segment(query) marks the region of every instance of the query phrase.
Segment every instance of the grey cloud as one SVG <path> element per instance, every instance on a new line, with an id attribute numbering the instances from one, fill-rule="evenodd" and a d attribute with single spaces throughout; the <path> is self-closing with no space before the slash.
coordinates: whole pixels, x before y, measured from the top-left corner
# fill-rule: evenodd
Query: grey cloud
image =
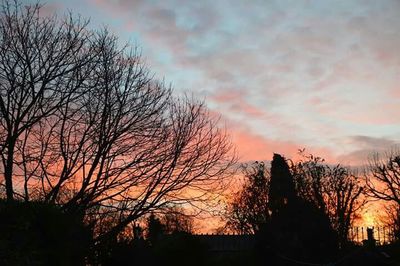
<path id="1" fill-rule="evenodd" d="M 359 135 L 357 136 L 353 136 L 349 137 L 350 142 L 354 143 L 352 144 L 363 148 L 378 149 L 380 150 L 389 148 L 394 145 L 398 143 L 398 142 L 392 139 L 385 138 L 381 137 L 382 138 L 372 137 L 363 135 Z"/>
<path id="2" fill-rule="evenodd" d="M 380 137 L 374 137 L 361 135 L 354 136 L 348 137 L 348 144 L 352 145 L 355 149 L 351 152 L 338 156 L 338 161 L 343 163 L 347 163 L 351 162 L 353 164 L 357 165 L 361 165 L 366 164 L 371 157 L 376 153 L 380 153 L 389 151 L 399 147 L 400 141 L 388 138 Z"/>

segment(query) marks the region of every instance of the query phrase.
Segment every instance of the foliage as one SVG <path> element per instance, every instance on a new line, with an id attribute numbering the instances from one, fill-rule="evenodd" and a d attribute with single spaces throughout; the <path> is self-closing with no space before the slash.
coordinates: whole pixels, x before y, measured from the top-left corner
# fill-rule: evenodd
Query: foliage
<path id="1" fill-rule="evenodd" d="M 245 182 L 242 189 L 237 193 L 235 195 L 228 208 L 227 220 L 228 218 L 227 227 L 232 230 L 244 234 L 253 234 L 257 232 L 266 224 L 270 217 L 268 207 L 269 183 L 269 173 L 263 162 L 256 162 L 251 165 L 242 165 L 242 171 L 245 178 Z"/>
<path id="2" fill-rule="evenodd" d="M 269 194 L 269 206 L 272 216 L 276 215 L 290 203 L 294 201 L 296 196 L 295 187 L 294 181 L 290 172 L 290 170 L 285 158 L 278 154 L 274 154 L 273 159 L 271 163 L 271 174 Z"/>
<path id="3" fill-rule="evenodd" d="M 318 262 L 323 261 L 327 262 L 333 257 L 336 251 L 336 235 L 332 228 L 327 215 L 312 202 L 307 201 L 296 195 L 295 185 L 289 167 L 285 158 L 275 153 L 271 165 L 271 181 L 270 192 L 275 189 L 274 193 L 270 193 L 270 204 L 272 213 L 271 220 L 267 229 L 265 239 L 277 254 L 307 261 L 313 260 Z"/>
<path id="4" fill-rule="evenodd" d="M 193 217 L 186 214 L 184 209 L 175 206 L 167 208 L 160 213 L 156 215 L 152 212 L 147 219 L 147 238 L 151 244 L 151 245 L 155 245 L 158 240 L 164 235 L 169 235 L 175 233 L 186 233 L 190 234 L 193 233 Z"/>
<path id="5" fill-rule="evenodd" d="M 325 163 L 324 159 L 311 154 L 307 155 L 304 150 L 299 150 L 302 159 L 296 162 L 289 161 L 290 166 L 284 157 L 275 153 L 271 165 L 271 175 L 264 169 L 264 165 L 257 162 L 251 168 L 247 167 L 244 173 L 247 181 L 244 187 L 235 197 L 229 207 L 227 227 L 237 232 L 248 233 L 254 233 L 260 230 L 262 226 L 274 220 L 273 216 L 278 216 L 281 224 L 285 224 L 285 219 L 292 220 L 299 219 L 315 226 L 309 228 L 316 239 L 322 235 L 329 239 L 327 245 L 335 246 L 336 241 L 343 249 L 348 243 L 348 237 L 349 231 L 360 210 L 365 205 L 366 200 L 362 193 L 364 188 L 360 178 L 352 169 L 338 165 L 332 166 Z M 296 227 L 301 231 L 307 228 L 306 224 L 296 224 L 292 221 L 287 221 L 287 227 Z M 300 208 L 311 216 L 309 217 L 303 213 L 296 212 L 296 208 Z M 294 211 L 291 215 L 298 218 L 290 218 L 290 210 Z M 315 224 L 311 217 L 320 222 Z M 279 215 L 283 210 L 284 214 Z"/>
<path id="6" fill-rule="evenodd" d="M 303 157 L 300 161 L 291 164 L 291 168 L 295 181 L 297 193 L 301 198 L 315 205 L 320 210 L 328 216 L 332 226 L 335 230 L 338 236 L 340 245 L 344 246 L 348 240 L 348 233 L 360 209 L 365 205 L 366 201 L 362 194 L 364 186 L 361 182 L 360 178 L 355 172 L 348 168 L 339 165 L 331 166 L 325 163 L 324 159 L 313 155 L 306 155 L 304 149 L 298 153 Z"/>
<path id="7" fill-rule="evenodd" d="M 380 154 L 376 153 L 371 159 L 365 174 L 367 194 L 374 199 L 383 201 L 385 205 L 384 208 L 386 212 L 386 224 L 392 228 L 395 239 L 400 239 L 400 214 L 399 210 L 400 202 L 400 150 L 393 150 L 384 154 Z"/>
<path id="8" fill-rule="evenodd" d="M 108 256 L 104 257 L 102 261 L 101 260 L 101 265 L 109 266 L 118 265 L 144 265 L 153 266 L 160 265 L 160 263 L 155 256 L 154 252 L 151 246 L 149 246 L 147 242 L 142 239 L 129 240 L 119 241 L 113 244 L 108 251 Z"/>
<path id="9" fill-rule="evenodd" d="M 174 232 L 174 233 L 162 236 L 160 240 L 155 247 L 155 254 L 164 265 L 199 265 L 205 265 L 206 255 L 206 247 L 194 236 L 189 233 L 183 232 Z"/>
<path id="10" fill-rule="evenodd" d="M 192 265 L 204 265 L 204 263 L 206 247 L 199 242 L 190 232 L 184 232 L 185 226 L 192 221 L 181 211 L 176 208 L 168 208 L 163 215 L 151 213 L 146 221 L 146 239 L 139 237 L 128 239 L 118 239 L 106 248 L 108 252 L 103 252 L 102 261 L 101 265 L 125 265 L 133 262 L 143 265 L 160 265 L 161 263 L 165 265 L 186 265 L 189 263 Z"/>
<path id="11" fill-rule="evenodd" d="M 35 202 L 20 202 L 16 201 L 11 203 L 0 200 L 0 265 L 85 265 L 85 258 L 89 252 L 89 247 L 91 235 L 90 229 L 83 225 L 81 218 L 70 214 L 64 213 L 56 206 Z"/>
<path id="12" fill-rule="evenodd" d="M 324 196 L 326 192 L 326 182 L 329 177 L 329 166 L 325 165 L 324 159 L 318 157 L 311 154 L 309 155 L 305 154 L 305 149 L 299 150 L 299 154 L 302 159 L 296 162 L 291 162 L 290 169 L 292 174 L 295 181 L 297 194 L 302 198 L 307 201 L 311 202 L 325 213 L 327 208 Z"/>
<path id="13" fill-rule="evenodd" d="M 165 211 L 164 210 L 161 217 L 161 221 L 164 227 L 164 230 L 166 234 L 170 234 L 178 232 L 193 233 L 194 231 L 194 224 L 193 217 L 186 213 L 184 209 L 176 206 L 175 206 L 167 208 Z"/>
<path id="14" fill-rule="evenodd" d="M 162 236 L 165 233 L 164 226 L 161 222 L 159 218 L 158 218 L 153 214 L 151 214 L 148 219 L 147 222 L 147 229 L 148 233 L 147 234 L 147 238 L 151 245 L 156 245 L 158 241 Z"/>

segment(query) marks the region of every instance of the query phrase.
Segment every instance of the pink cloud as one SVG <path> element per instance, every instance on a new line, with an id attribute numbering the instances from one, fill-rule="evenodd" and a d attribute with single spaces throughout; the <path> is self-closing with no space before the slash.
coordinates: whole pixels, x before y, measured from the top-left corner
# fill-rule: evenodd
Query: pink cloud
<path id="1" fill-rule="evenodd" d="M 389 91 L 388 96 L 390 97 L 394 97 L 398 99 L 400 99 L 400 85 L 396 85 L 392 87 Z M 398 82 L 400 83 L 400 77 Z"/>
<path id="2" fill-rule="evenodd" d="M 63 9 L 64 8 L 62 4 L 57 2 L 53 3 L 48 3 L 44 4 L 40 10 L 40 16 L 47 17 L 49 17 L 55 15 L 57 12 L 58 11 Z"/>
<path id="3" fill-rule="evenodd" d="M 247 94 L 243 91 L 239 90 L 227 89 L 223 89 L 225 90 L 220 90 L 213 94 L 211 98 L 210 99 L 216 102 L 221 103 L 226 103 L 239 100 Z"/>
<path id="4" fill-rule="evenodd" d="M 251 104 L 246 100 L 246 96 L 248 96 L 246 92 L 242 90 L 234 90 L 222 89 L 215 93 L 208 99 L 220 105 L 224 105 L 229 112 L 236 114 L 243 114 L 248 117 L 255 117 L 259 118 L 266 117 L 267 113 L 263 109 L 258 107 L 253 104 Z"/>
<path id="5" fill-rule="evenodd" d="M 307 152 L 312 153 L 315 155 L 322 157 L 332 162 L 336 162 L 336 159 L 331 150 L 323 147 L 305 147 L 305 145 L 301 143 L 297 143 L 294 141 L 290 141 L 268 138 L 258 135 L 241 125 L 235 125 L 231 123 L 227 129 L 237 150 L 240 161 L 244 162 L 258 160 L 271 160 L 274 153 L 279 153 L 288 158 L 296 160 L 299 159 L 298 154 L 298 149 L 306 148 Z"/>
<path id="6" fill-rule="evenodd" d="M 262 137 L 268 134 L 260 130 L 253 133 L 246 129 L 238 129 L 234 124 L 232 133 L 245 158 L 251 158 L 270 155 L 262 154 L 281 150 L 293 155 L 303 146 L 300 140 L 308 140 L 309 145 L 314 140 L 320 145 L 330 145 L 330 139 L 361 132 L 354 133 L 359 125 L 368 126 L 395 124 L 400 116 L 399 102 L 393 99 L 400 96 L 400 90 L 393 79 L 393 75 L 383 76 L 399 67 L 400 58 L 397 51 L 400 40 L 394 27 L 381 27 L 391 18 L 393 23 L 386 25 L 398 25 L 394 10 L 388 10 L 390 17 L 384 12 L 368 8 L 355 12 L 349 10 L 344 13 L 333 8 L 322 20 L 320 12 L 301 12 L 285 6 L 285 12 L 275 12 L 264 17 L 244 16 L 237 23 L 238 27 L 232 33 L 222 27 L 230 12 L 239 11 L 243 14 L 257 14 L 256 10 L 247 5 L 231 7 L 221 11 L 208 3 L 200 5 L 195 4 L 160 2 L 150 5 L 145 1 L 116 0 L 112 4 L 105 0 L 89 0 L 118 19 L 122 17 L 128 30 L 137 30 L 151 60 L 169 79 L 188 70 L 196 73 L 196 79 L 202 80 L 209 99 L 229 117 L 239 117 L 245 126 L 255 121 L 266 122 L 272 138 Z M 333 149 L 315 148 L 319 155 L 335 159 L 334 150 L 338 153 L 341 149 L 329 146 Z M 172 65 L 157 65 L 157 56 L 164 53 L 171 56 Z M 177 83 L 183 87 L 190 87 L 193 83 L 191 75 L 187 75 L 188 83 Z M 192 24 L 192 28 L 183 26 L 177 22 L 187 20 Z M 257 97 L 262 99 L 271 106 L 262 105 Z M 360 156 L 356 154 L 349 161 L 357 161 Z M 379 97 L 389 92 L 388 100 Z"/>

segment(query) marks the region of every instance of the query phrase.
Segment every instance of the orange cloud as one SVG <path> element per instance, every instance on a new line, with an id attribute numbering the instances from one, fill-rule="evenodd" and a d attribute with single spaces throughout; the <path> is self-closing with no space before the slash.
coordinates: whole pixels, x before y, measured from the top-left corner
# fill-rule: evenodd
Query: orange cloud
<path id="1" fill-rule="evenodd" d="M 287 141 L 274 139 L 269 139 L 259 135 L 257 135 L 243 128 L 237 128 L 230 127 L 228 131 L 237 150 L 240 161 L 244 162 L 258 160 L 258 161 L 265 160 L 271 160 L 274 153 L 279 153 L 283 155 L 287 158 L 294 159 L 294 160 L 299 159 L 298 154 L 298 150 L 304 148 L 310 153 L 324 158 L 331 163 L 336 161 L 335 157 L 329 149 L 322 147 L 310 147 L 306 146 L 302 143 L 296 143 L 291 141 Z"/>

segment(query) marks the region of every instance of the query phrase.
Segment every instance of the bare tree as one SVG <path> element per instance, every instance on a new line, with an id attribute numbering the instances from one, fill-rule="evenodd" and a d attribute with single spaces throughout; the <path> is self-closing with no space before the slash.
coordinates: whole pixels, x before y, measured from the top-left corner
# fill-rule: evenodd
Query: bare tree
<path id="1" fill-rule="evenodd" d="M 305 154 L 305 149 L 301 149 L 303 150 L 299 150 L 299 155 L 303 158 L 296 162 L 290 161 L 290 167 L 293 177 L 295 181 L 296 189 L 297 194 L 302 198 L 308 201 L 313 203 L 316 207 L 326 213 L 327 209 L 326 202 L 324 198 L 325 188 L 326 182 L 328 178 L 329 167 L 324 164 L 325 160 L 320 157 L 309 154 L 310 155 Z"/>
<path id="2" fill-rule="evenodd" d="M 160 239 L 164 235 L 169 235 L 177 233 L 185 233 L 192 234 L 194 229 L 193 217 L 187 214 L 184 208 L 176 206 L 169 206 L 162 210 L 158 210 L 157 213 L 152 213 L 147 217 L 145 225 L 146 237 L 151 245 L 155 245 Z"/>
<path id="3" fill-rule="evenodd" d="M 270 183 L 270 176 L 269 172 L 265 167 L 264 163 L 260 162 L 256 162 L 251 165 L 243 165 L 242 169 L 245 179 L 243 187 L 240 191 L 235 194 L 231 202 L 229 203 L 227 217 L 227 225 L 228 229 L 244 234 L 253 234 L 259 231 L 263 225 L 265 225 L 269 219 L 270 215 L 268 207 L 268 199 Z"/>
<path id="4" fill-rule="evenodd" d="M 96 53 L 91 47 L 90 34 L 85 29 L 87 22 L 79 19 L 75 20 L 70 16 L 60 22 L 54 18 L 41 18 L 39 15 L 40 5 L 22 6 L 16 1 L 3 1 L 0 17 L 0 144 L 1 166 L 8 200 L 13 200 L 15 191 L 13 181 L 15 174 L 13 170 L 15 163 L 22 164 L 24 159 L 16 148 L 21 139 L 27 138 L 32 127 L 44 120 L 51 117 L 63 106 L 69 101 L 77 97 L 82 93 L 80 89 L 85 82 L 90 72 L 92 59 Z"/>
<path id="5" fill-rule="evenodd" d="M 359 215 L 359 211 L 366 205 L 366 199 L 363 194 L 364 188 L 363 183 L 357 173 L 340 165 L 336 165 L 336 166 L 328 168 L 328 177 L 325 187 L 326 195 L 325 197 L 327 205 L 327 212 L 330 218 L 333 227 L 336 231 L 339 238 L 339 242 L 342 246 L 345 245 L 348 240 L 349 231 L 355 220 Z"/>
<path id="6" fill-rule="evenodd" d="M 375 154 L 369 162 L 368 170 L 365 175 L 366 175 L 366 182 L 368 190 L 367 189 L 368 194 L 374 198 L 388 202 L 396 203 L 396 204 L 400 205 L 400 151 L 393 151 L 383 154 L 385 155 Z"/>
<path id="7" fill-rule="evenodd" d="M 17 147 L 18 155 L 12 153 L 9 160 L 17 162 L 19 176 L 8 172 L 5 179 L 17 180 L 22 184 L 17 193 L 26 200 L 33 198 L 61 206 L 65 211 L 79 214 L 95 227 L 96 241 L 113 238 L 130 223 L 152 211 L 173 204 L 204 202 L 215 197 L 225 184 L 224 179 L 235 160 L 226 132 L 218 127 L 218 121 L 210 118 L 205 104 L 187 96 L 178 98 L 173 96 L 170 88 L 154 79 L 141 61 L 136 49 L 120 48 L 117 38 L 106 31 L 91 32 L 72 19 L 69 24 L 56 25 L 56 20 L 38 17 L 40 7 L 35 6 L 20 14 L 22 8 L 18 6 L 7 10 L 15 10 L 5 17 L 15 16 L 17 27 L 27 24 L 27 36 L 36 31 L 40 35 L 32 37 L 37 42 L 46 44 L 42 51 L 36 51 L 39 47 L 30 48 L 39 62 L 17 61 L 29 74 L 32 69 L 40 73 L 54 63 L 45 61 L 44 65 L 39 64 L 52 53 L 63 54 L 46 60 L 60 62 L 54 67 L 50 67 L 49 73 L 60 72 L 53 77 L 33 78 L 25 82 L 29 85 L 35 84 L 33 88 L 21 86 L 18 93 L 11 84 L 10 91 L 1 92 L 4 100 L 15 92 L 15 107 L 27 113 L 11 130 L 19 126 L 21 132 L 13 147 Z M 37 86 L 44 89 L 37 98 L 33 93 L 34 102 L 29 109 L 17 100 Z M 68 41 L 75 33 L 81 46 L 69 48 L 57 43 L 59 39 Z M 3 154 L 11 150 L 10 137 L 5 136 Z M 104 219 L 114 221 L 106 228 L 99 223 Z M 10 69 L 10 76 L 25 76 L 14 69 Z M 22 49 L 18 45 L 12 49 L 18 56 Z M 41 26 L 51 32 L 43 36 Z M 1 124 L 8 130 L 7 118 Z M 64 27 L 71 28 L 71 32 L 64 33 Z M 54 41 L 54 45 L 47 44 L 47 40 Z M 36 79 L 44 79 L 36 85 Z M 83 34 L 87 39 L 78 38 Z M 39 96 L 44 99 L 37 103 Z M 12 189 L 10 196 L 17 192 Z M 64 49 L 72 53 L 66 55 Z M 34 118 L 26 119 L 30 114 Z M 15 111 L 19 118 L 20 111 Z M 5 166 L 10 166 L 5 159 Z"/>
<path id="8" fill-rule="evenodd" d="M 365 176 L 367 191 L 367 195 L 377 200 L 383 201 L 385 203 L 384 207 L 386 211 L 386 223 L 392 230 L 392 238 L 398 240 L 400 237 L 400 187 L 400 151 L 395 149 L 391 151 L 381 154 L 376 153 L 370 160 Z"/>
<path id="9" fill-rule="evenodd" d="M 400 238 L 400 207 L 397 203 L 394 203 L 390 204 L 386 204 L 381 207 L 384 209 L 384 213 L 380 212 L 379 218 L 382 225 L 388 229 L 389 242 L 390 241 L 398 241 Z"/>
<path id="10" fill-rule="evenodd" d="M 296 163 L 292 163 L 291 170 L 296 181 L 297 191 L 300 197 L 312 203 L 329 216 L 330 221 L 338 236 L 339 244 L 344 245 L 348 240 L 348 233 L 361 208 L 365 205 L 366 201 L 363 195 L 364 186 L 356 172 L 340 165 L 331 166 L 325 163 L 324 159 L 311 155 L 306 155 L 304 150 L 300 150 L 300 154 L 304 158 Z"/>
<path id="11" fill-rule="evenodd" d="M 194 223 L 193 219 L 194 217 L 187 213 L 184 208 L 176 206 L 171 206 L 173 207 L 168 207 L 163 213 L 161 217 L 161 222 L 164 226 L 164 231 L 169 234 L 178 232 L 193 233 L 194 231 Z"/>

